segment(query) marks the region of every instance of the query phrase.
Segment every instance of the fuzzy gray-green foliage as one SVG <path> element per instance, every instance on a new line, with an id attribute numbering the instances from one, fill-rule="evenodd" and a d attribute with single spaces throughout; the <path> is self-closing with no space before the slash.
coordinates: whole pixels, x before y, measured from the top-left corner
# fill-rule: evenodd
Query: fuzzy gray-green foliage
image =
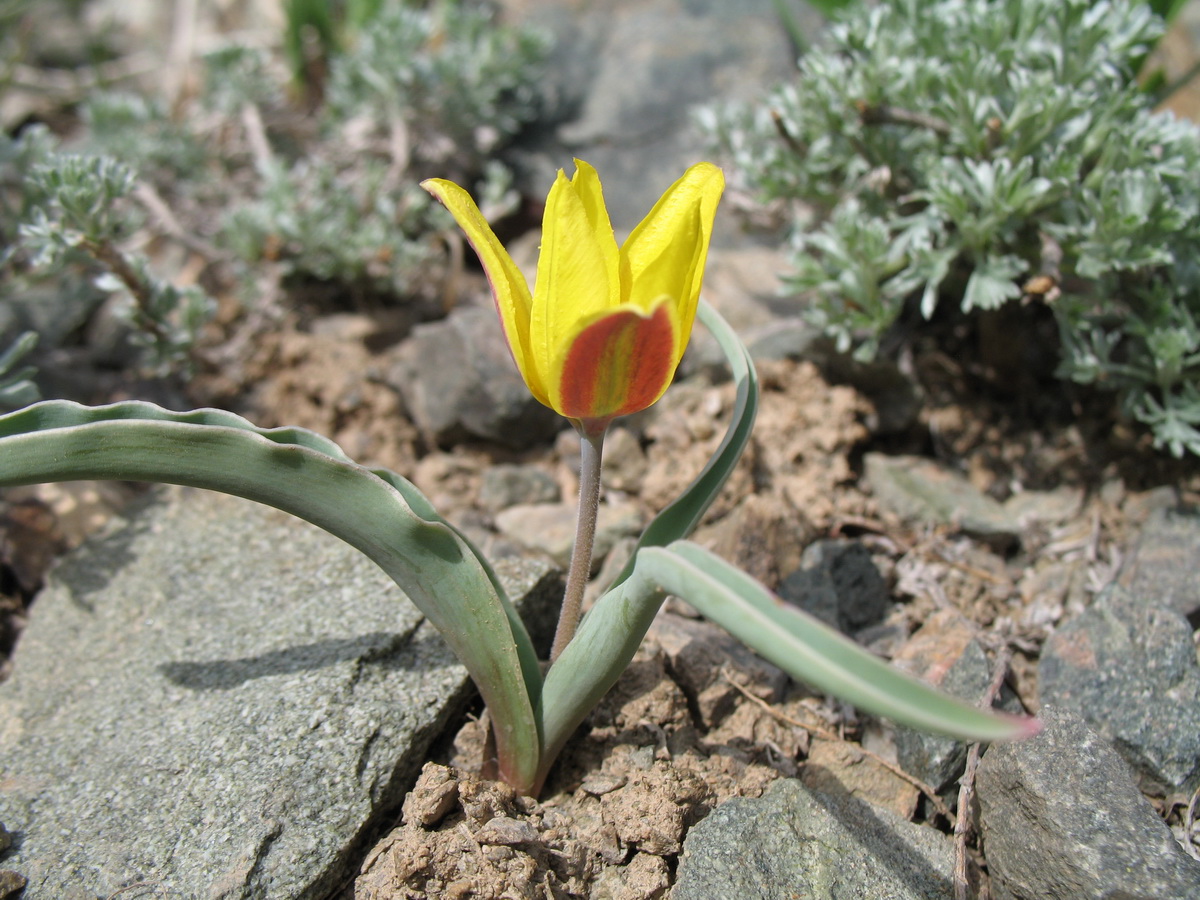
<path id="1" fill-rule="evenodd" d="M 441 147 L 453 146 L 478 165 L 543 111 L 544 99 L 539 75 L 549 42 L 540 32 L 499 25 L 488 8 L 464 3 L 433 4 L 425 10 L 394 2 L 382 6 L 373 20 L 359 32 L 350 49 L 332 60 L 328 91 L 329 112 L 334 123 L 364 118 L 390 126 L 401 125 L 410 137 L 416 156 L 429 154 L 431 142 L 434 160 L 445 154 Z"/>
<path id="2" fill-rule="evenodd" d="M 794 287 L 815 295 L 814 318 L 845 348 L 869 357 L 909 301 L 927 318 L 943 303 L 968 312 L 1033 299 L 1024 289 L 1031 277 L 1045 274 L 1062 344 L 1059 376 L 1118 389 L 1126 410 L 1151 428 L 1155 442 L 1177 455 L 1200 452 L 1200 272 L 1195 253 L 1200 243 L 1200 141 L 1195 125 L 1155 113 L 1135 80 L 1137 66 L 1160 34 L 1162 24 L 1147 8 L 1121 0 L 888 0 L 860 7 L 826 33 L 823 45 L 801 58 L 797 80 L 775 89 L 760 103 L 708 110 L 706 122 L 746 183 L 765 200 L 801 200 L 816 207 L 822 218 L 813 231 L 796 223 Z"/>
<path id="3" fill-rule="evenodd" d="M 40 399 L 40 393 L 32 379 L 35 370 L 27 366 L 16 368 L 22 359 L 37 344 L 37 334 L 27 331 L 15 338 L 0 354 L 0 410 L 8 411 L 21 408 Z"/>
<path id="4" fill-rule="evenodd" d="M 246 262 L 272 258 L 290 275 L 340 283 L 384 295 L 405 296 L 429 281 L 429 263 L 443 252 L 434 236 L 448 222 L 444 212 L 416 183 L 432 174 L 469 179 L 482 178 L 490 194 L 504 194 L 509 172 L 490 158 L 543 111 L 540 67 L 547 41 L 535 32 L 499 25 L 487 8 L 474 3 L 450 2 L 419 8 L 400 3 L 382 4 L 339 42 L 345 46 L 331 55 L 317 134 L 297 152 L 280 140 L 269 160 L 261 160 L 256 196 L 230 204 L 219 238 Z M 231 51 L 219 63 L 236 78 L 250 63 Z M 213 79 L 216 102 L 231 105 L 220 77 Z"/>
<path id="5" fill-rule="evenodd" d="M 135 227 L 139 217 L 125 202 L 137 182 L 135 170 L 111 157 L 50 152 L 27 170 L 23 181 L 28 206 L 19 228 L 20 243 L 34 268 L 63 270 L 85 256 L 102 269 L 94 284 L 101 291 L 125 296 L 124 315 L 134 328 L 134 338 L 149 352 L 145 362 L 151 367 L 163 371 L 186 366 L 188 352 L 215 308 L 213 300 L 197 286 L 179 288 L 153 274 L 145 256 L 121 249 L 120 244 Z"/>
<path id="6" fill-rule="evenodd" d="M 133 339 L 147 351 L 135 364 L 186 372 L 198 338 L 216 305 L 198 286 L 177 287 L 153 273 L 148 259 L 131 249 L 154 228 L 238 274 L 248 304 L 279 292 L 264 288 L 264 278 L 330 284 L 332 295 L 398 302 L 434 294 L 430 275 L 446 253 L 439 235 L 451 220 L 416 182 L 432 174 L 456 178 L 488 198 L 493 213 L 514 201 L 510 174 L 493 155 L 543 111 L 540 65 L 547 41 L 532 31 L 501 26 L 482 3 L 452 0 L 424 6 L 363 0 L 351 4 L 343 21 L 332 18 L 317 83 L 299 84 L 305 25 L 299 18 L 286 35 L 294 59 L 277 49 L 227 44 L 203 58 L 201 93 L 173 111 L 165 99 L 134 92 L 97 91 L 81 99 L 79 131 L 68 151 L 42 127 L 27 128 L 17 139 L 0 135 L 0 285 L 17 315 L 0 309 L 0 334 L 33 328 L 50 348 L 81 326 L 107 294 L 122 294 Z M 0 21 L 30 22 L 32 3 L 0 1 Z M 326 6 L 292 2 L 296 15 Z"/>

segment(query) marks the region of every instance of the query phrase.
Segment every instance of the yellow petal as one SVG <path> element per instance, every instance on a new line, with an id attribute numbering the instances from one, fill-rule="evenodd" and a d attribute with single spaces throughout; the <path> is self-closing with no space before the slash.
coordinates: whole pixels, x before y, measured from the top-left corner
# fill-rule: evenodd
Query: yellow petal
<path id="1" fill-rule="evenodd" d="M 543 404 L 549 405 L 544 383 L 531 360 L 530 325 L 532 300 L 527 282 L 523 274 L 502 245 L 467 191 L 450 181 L 436 178 L 424 181 L 420 184 L 443 203 L 458 223 L 478 256 L 490 283 L 507 342 L 516 364 L 532 394 Z"/>
<path id="2" fill-rule="evenodd" d="M 627 301 L 647 311 L 665 296 L 675 304 L 677 312 L 675 318 L 679 326 L 677 353 L 681 356 L 693 325 L 716 208 L 724 188 L 723 172 L 711 163 L 700 163 L 691 167 L 663 195 L 621 248 L 621 274 Z"/>
<path id="3" fill-rule="evenodd" d="M 576 172 L 571 181 L 583 205 L 609 275 L 611 294 L 609 299 L 615 303 L 620 301 L 618 274 L 619 258 L 619 250 L 615 240 L 612 224 L 603 198 L 602 189 L 598 174 L 592 165 L 575 158 Z"/>
<path id="4" fill-rule="evenodd" d="M 543 219 L 542 238 L 530 322 L 531 352 L 545 384 L 554 361 L 578 331 L 579 322 L 620 303 L 618 265 L 619 253 L 594 169 L 580 162 L 574 180 L 568 180 L 561 169 L 547 199 Z"/>

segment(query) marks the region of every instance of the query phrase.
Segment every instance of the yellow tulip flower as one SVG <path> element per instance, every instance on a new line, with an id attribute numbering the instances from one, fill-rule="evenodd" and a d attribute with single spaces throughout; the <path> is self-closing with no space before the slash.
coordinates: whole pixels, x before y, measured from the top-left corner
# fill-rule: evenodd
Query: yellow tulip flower
<path id="1" fill-rule="evenodd" d="M 445 204 L 471 242 L 488 276 L 512 356 L 534 398 L 591 432 L 602 432 L 613 418 L 643 410 L 659 399 L 670 383 L 686 347 L 694 321 L 715 212 L 725 183 L 720 169 L 709 163 L 694 164 L 669 188 L 621 247 L 617 245 L 595 168 L 576 159 L 576 173 L 569 180 L 561 169 L 547 197 L 534 292 L 465 189 L 444 179 L 429 179 L 421 185 Z"/>

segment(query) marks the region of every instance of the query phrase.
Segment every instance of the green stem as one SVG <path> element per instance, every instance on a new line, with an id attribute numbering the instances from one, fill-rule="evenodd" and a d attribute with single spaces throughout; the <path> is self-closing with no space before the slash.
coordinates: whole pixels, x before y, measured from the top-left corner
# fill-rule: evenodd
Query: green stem
<path id="1" fill-rule="evenodd" d="M 601 427 L 590 423 L 575 423 L 581 436 L 580 494 L 576 535 L 566 585 L 564 599 L 550 657 L 552 664 L 570 642 L 575 633 L 581 617 L 583 595 L 590 574 L 601 484 L 602 447 L 607 426 L 607 421 Z"/>

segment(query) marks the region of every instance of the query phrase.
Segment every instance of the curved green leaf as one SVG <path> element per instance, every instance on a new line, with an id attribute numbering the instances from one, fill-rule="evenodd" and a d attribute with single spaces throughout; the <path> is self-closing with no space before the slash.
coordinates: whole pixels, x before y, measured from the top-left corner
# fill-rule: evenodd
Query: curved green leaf
<path id="1" fill-rule="evenodd" d="M 657 587 L 683 597 L 705 617 L 725 628 L 742 642 L 801 681 L 850 702 L 861 709 L 918 729 L 973 741 L 989 741 L 1021 737 L 1033 733 L 1035 720 L 988 712 L 954 698 L 893 667 L 816 618 L 782 601 L 751 577 L 696 544 L 681 540 L 665 548 L 651 548 L 639 555 L 638 572 Z"/>
<path id="2" fill-rule="evenodd" d="M 583 718 L 577 711 L 592 709 L 628 665 L 667 593 L 681 596 L 703 614 L 795 678 L 847 700 L 862 709 L 912 727 L 961 739 L 988 741 L 1025 737 L 1037 732 L 1037 720 L 984 711 L 942 693 L 891 666 L 811 616 L 782 602 L 749 576 L 695 544 L 680 540 L 664 548 L 649 547 L 638 553 L 632 575 L 604 598 L 582 623 L 575 637 L 548 673 L 543 689 L 542 725 L 545 742 L 539 786 L 566 739 Z M 603 679 L 583 679 L 577 674 L 603 660 Z"/>
<path id="3" fill-rule="evenodd" d="M 667 594 L 646 577 L 640 563 L 644 549 L 634 557 L 634 567 L 629 577 L 603 595 L 583 619 L 575 635 L 545 675 L 539 712 L 543 738 L 540 772 L 536 784 L 540 787 L 554 761 L 571 735 L 627 668 Z"/>
<path id="4" fill-rule="evenodd" d="M 637 548 L 662 546 L 685 537 L 693 531 L 716 498 L 738 463 L 750 438 L 758 407 L 759 387 L 757 374 L 748 351 L 732 328 L 708 302 L 701 301 L 697 313 L 698 317 L 714 336 L 726 357 L 736 389 L 736 395 L 730 423 L 721 443 L 700 473 L 678 498 L 661 511 L 646 528 L 638 541 Z M 636 552 L 614 583 L 615 588 L 631 574 Z"/>
<path id="5" fill-rule="evenodd" d="M 216 490 L 265 503 L 305 519 L 353 545 L 383 567 L 438 630 L 469 671 L 491 712 L 503 777 L 516 787 L 532 784 L 538 764 L 540 737 L 533 711 L 540 689 L 540 673 L 530 639 L 491 569 L 469 542 L 438 515 L 411 482 L 385 470 L 373 471 L 351 462 L 333 442 L 300 428 L 259 429 L 236 415 L 212 409 L 177 414 L 147 403 L 131 402 L 91 408 L 61 400 L 38 404 L 0 418 L 0 485 L 87 479 L 114 479 L 174 483 Z"/>
<path id="6" fill-rule="evenodd" d="M 727 358 L 736 387 L 736 398 L 727 432 L 713 456 L 683 494 L 656 516 L 641 536 L 634 555 L 614 583 L 585 616 L 574 638 L 550 669 L 543 685 L 539 713 L 544 741 L 539 785 L 569 736 L 625 670 L 641 642 L 666 594 L 642 581 L 630 585 L 641 552 L 646 548 L 661 546 L 685 536 L 695 528 L 732 473 L 749 440 L 758 404 L 758 378 L 748 352 L 729 324 L 707 302 L 701 302 L 697 315 L 717 340 Z"/>

